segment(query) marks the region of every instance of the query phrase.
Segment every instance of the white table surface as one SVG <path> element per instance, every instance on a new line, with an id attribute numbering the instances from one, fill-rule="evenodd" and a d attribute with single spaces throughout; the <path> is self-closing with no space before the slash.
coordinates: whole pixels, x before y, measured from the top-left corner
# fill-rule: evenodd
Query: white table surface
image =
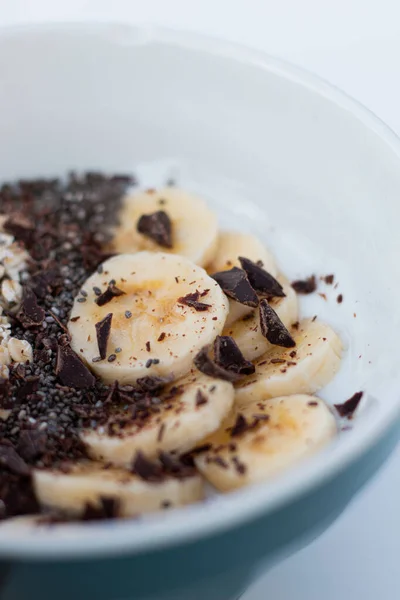
<path id="1" fill-rule="evenodd" d="M 287 59 L 317 73 L 346 91 L 369 107 L 400 134 L 400 0 L 0 0 L 0 25 L 40 21 L 113 20 L 139 23 L 148 22 L 203 32 L 250 45 Z M 270 571 L 244 596 L 243 600 L 395 600 L 400 597 L 398 578 L 400 550 L 400 450 L 396 454 L 378 476 L 330 530 L 310 546 Z"/>

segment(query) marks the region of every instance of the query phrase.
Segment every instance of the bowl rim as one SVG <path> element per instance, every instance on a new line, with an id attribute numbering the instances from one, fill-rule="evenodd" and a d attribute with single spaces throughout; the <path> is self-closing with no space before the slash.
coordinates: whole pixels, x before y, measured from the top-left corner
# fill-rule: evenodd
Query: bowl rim
<path id="1" fill-rule="evenodd" d="M 138 522 L 115 522 L 112 527 L 96 524 L 85 524 L 85 536 L 79 535 L 78 542 L 74 536 L 58 537 L 52 534 L 16 536 L 8 528 L 0 535 L 0 557 L 11 558 L 15 557 L 33 560 L 59 560 L 71 558 L 89 558 L 138 553 L 177 545 L 227 531 L 288 504 L 343 471 L 375 445 L 400 415 L 400 396 L 393 385 L 394 402 L 382 404 L 374 419 L 365 420 L 346 438 L 333 448 L 320 452 L 301 465 L 271 482 L 249 487 L 224 496 L 223 501 L 194 505 L 163 515 L 143 519 L 138 527 Z M 128 24 L 116 21 L 103 22 L 87 21 L 88 22 L 38 23 L 0 28 L 0 40 L 33 34 L 40 35 L 47 32 L 81 32 L 109 37 L 117 44 L 119 34 L 124 45 L 143 45 L 155 43 L 170 44 L 183 50 L 192 49 L 225 57 L 268 71 L 306 88 L 349 112 L 383 140 L 400 159 L 400 139 L 389 126 L 362 104 L 322 78 L 292 64 L 241 44 L 198 33 L 144 24 Z"/>

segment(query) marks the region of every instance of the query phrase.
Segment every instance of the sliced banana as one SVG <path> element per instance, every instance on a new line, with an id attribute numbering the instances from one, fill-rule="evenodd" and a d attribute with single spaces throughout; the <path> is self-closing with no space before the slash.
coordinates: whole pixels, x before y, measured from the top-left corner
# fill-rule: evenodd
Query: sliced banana
<path id="1" fill-rule="evenodd" d="M 102 273 L 97 272 L 88 278 L 82 288 L 85 295 L 75 299 L 68 325 L 73 349 L 104 382 L 113 383 L 116 379 L 122 384 L 133 384 L 139 378 L 149 375 L 180 377 L 189 372 L 193 362 L 193 358 L 204 345 L 211 343 L 222 330 L 228 311 L 228 302 L 220 287 L 204 270 L 183 257 L 161 253 L 141 252 L 136 254 L 118 255 L 102 264 Z M 101 361 L 95 325 L 111 313 L 112 317 L 110 333 L 106 345 L 106 357 Z M 111 300 L 100 306 L 96 303 L 105 297 L 96 295 L 106 291 L 111 280 L 114 284 Z"/>
<path id="2" fill-rule="evenodd" d="M 244 356 L 248 360 L 253 360 L 264 354 L 273 347 L 267 339 L 263 336 L 261 332 L 259 310 L 257 309 L 240 320 L 224 328 L 223 335 L 230 336 L 234 338 Z M 273 298 L 270 302 L 270 304 L 276 312 L 284 325 L 288 328 L 298 320 L 298 302 L 296 294 L 288 281 L 283 275 L 279 275 L 277 279 L 283 287 L 286 296 L 282 298 Z"/>
<path id="3" fill-rule="evenodd" d="M 336 435 L 336 425 L 334 417 L 326 405 L 317 397 L 301 394 L 264 400 L 260 399 L 240 409 L 240 413 L 235 409 L 224 423 L 219 431 L 205 441 L 212 444 L 211 449 L 195 457 L 196 465 L 202 474 L 220 491 L 227 491 L 271 478 L 315 452 L 325 445 Z M 236 425 L 237 435 L 231 436 L 232 428 Z M 237 418 L 239 414 L 244 421 L 238 423 Z"/>
<path id="4" fill-rule="evenodd" d="M 165 392 L 161 394 L 157 403 L 144 420 L 136 417 L 132 418 L 132 406 L 115 407 L 110 420 L 114 422 L 112 434 L 109 424 L 103 427 L 83 431 L 81 437 L 91 457 L 120 466 L 130 467 L 138 450 L 150 457 L 155 457 L 159 451 L 176 451 L 180 454 L 192 450 L 202 438 L 217 430 L 233 405 L 234 391 L 231 383 L 223 380 L 211 378 L 196 371 L 166 388 Z M 117 425 L 122 420 L 123 426 Z"/>
<path id="5" fill-rule="evenodd" d="M 118 253 L 136 252 L 142 250 L 171 252 L 186 257 L 195 263 L 204 266 L 212 260 L 216 250 L 218 235 L 218 225 L 216 216 L 201 199 L 173 186 L 158 190 L 150 190 L 126 197 L 122 210 L 119 216 L 120 226 L 116 229 L 111 248 Z M 172 247 L 166 250 L 146 236 L 138 232 L 137 227 L 140 217 L 157 212 L 164 211 L 169 217 L 172 227 Z"/>
<path id="6" fill-rule="evenodd" d="M 119 517 L 133 517 L 143 513 L 153 512 L 165 507 L 181 506 L 201 500 L 204 495 L 203 485 L 201 477 L 196 474 L 180 479 L 169 476 L 160 481 L 145 481 L 138 476 L 122 469 L 111 468 L 101 464 L 88 461 L 72 465 L 69 472 L 53 470 L 35 470 L 33 474 L 33 480 L 35 492 L 40 503 L 43 507 L 55 509 L 67 514 L 80 516 L 88 504 L 96 508 L 100 506 L 102 499 L 115 499 Z"/>
<path id="7" fill-rule="evenodd" d="M 241 265 L 238 257 L 243 256 L 255 262 L 261 261 L 265 270 L 275 277 L 277 274 L 277 270 L 275 260 L 273 256 L 256 236 L 244 233 L 243 232 L 221 232 L 218 238 L 218 246 L 214 258 L 207 268 L 207 272 L 211 274 L 222 271 L 228 270 L 235 266 L 241 268 Z M 229 312 L 226 325 L 229 325 L 252 311 L 250 307 L 230 299 L 229 302 Z"/>
<path id="8" fill-rule="evenodd" d="M 256 370 L 254 374 L 238 383 L 235 399 L 239 406 L 254 402 L 259 398 L 263 399 L 298 393 L 315 393 L 330 382 L 338 371 L 341 363 L 342 343 L 338 335 L 330 326 L 313 319 L 307 319 L 300 322 L 299 326 L 291 332 L 296 344 L 295 348 L 286 348 L 274 346 L 254 363 Z"/>

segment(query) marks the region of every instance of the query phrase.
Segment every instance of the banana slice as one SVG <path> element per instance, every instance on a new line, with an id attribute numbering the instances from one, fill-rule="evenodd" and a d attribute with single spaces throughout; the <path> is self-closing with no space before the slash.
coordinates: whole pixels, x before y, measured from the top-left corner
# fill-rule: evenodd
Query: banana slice
<path id="1" fill-rule="evenodd" d="M 229 336 L 233 337 L 246 359 L 251 361 L 259 357 L 264 354 L 273 347 L 267 339 L 263 336 L 261 332 L 259 310 L 257 309 L 240 320 L 224 328 L 223 335 Z M 286 296 L 282 298 L 273 298 L 270 302 L 270 304 L 276 312 L 284 325 L 288 328 L 298 320 L 298 302 L 296 294 L 289 282 L 283 275 L 279 275 L 277 279 L 283 287 Z"/>
<path id="2" fill-rule="evenodd" d="M 111 248 L 117 253 L 136 252 L 142 250 L 171 252 L 186 257 L 195 263 L 204 266 L 213 258 L 216 250 L 218 235 L 217 217 L 200 198 L 174 187 L 170 187 L 158 190 L 150 190 L 126 197 L 122 210 L 119 216 L 120 226 L 116 229 Z M 139 219 L 144 215 L 150 215 L 162 210 L 168 215 L 172 228 L 172 247 L 167 250 L 148 237 L 137 230 Z"/>
<path id="3" fill-rule="evenodd" d="M 228 491 L 271 478 L 315 452 L 325 445 L 336 435 L 336 425 L 334 417 L 326 405 L 317 397 L 305 395 L 294 395 L 266 400 L 260 399 L 240 409 L 235 409 L 218 432 L 205 441 L 212 444 L 211 448 L 195 458 L 196 465 L 201 473 L 220 491 Z"/>
<path id="4" fill-rule="evenodd" d="M 272 255 L 257 237 L 251 234 L 236 232 L 223 232 L 219 235 L 217 249 L 214 258 L 207 268 L 207 272 L 212 275 L 214 273 L 230 269 L 235 266 L 241 268 L 241 264 L 237 257 L 243 256 L 255 262 L 261 261 L 265 270 L 275 277 L 277 274 L 277 270 L 275 260 Z M 229 312 L 226 325 L 229 325 L 252 311 L 250 307 L 230 299 L 229 302 Z"/>
<path id="5" fill-rule="evenodd" d="M 149 457 L 155 457 L 159 451 L 176 451 L 180 454 L 192 450 L 202 438 L 217 430 L 233 405 L 234 391 L 231 383 L 223 380 L 211 378 L 196 371 L 167 387 L 165 391 L 147 411 L 144 417 L 139 414 L 132 417 L 132 406 L 115 407 L 108 423 L 105 427 L 83 431 L 81 438 L 92 458 L 129 468 L 136 453 L 140 451 Z"/>
<path id="6" fill-rule="evenodd" d="M 153 512 L 166 507 L 181 506 L 201 500 L 204 495 L 203 485 L 201 477 L 196 473 L 184 478 L 178 478 L 166 476 L 159 481 L 148 481 L 141 478 L 137 475 L 121 469 L 111 468 L 102 464 L 88 461 L 72 465 L 68 472 L 53 470 L 35 470 L 33 474 L 34 489 L 40 504 L 44 507 L 58 510 L 66 514 L 78 516 L 83 513 L 87 505 L 99 508 L 103 499 L 116 501 L 116 516 L 125 517 L 133 517 L 143 513 Z"/>
<path id="7" fill-rule="evenodd" d="M 256 368 L 255 374 L 238 383 L 235 399 L 239 406 L 258 400 L 297 393 L 314 393 L 329 383 L 338 371 L 341 363 L 342 343 L 339 337 L 331 327 L 317 320 L 307 319 L 300 322 L 298 328 L 291 331 L 297 347 L 288 349 L 274 346 L 254 363 Z"/>
<path id="8" fill-rule="evenodd" d="M 105 383 L 113 383 L 116 379 L 122 384 L 134 384 L 138 378 L 150 375 L 179 377 L 188 373 L 192 366 L 194 356 L 206 344 L 211 343 L 222 330 L 228 311 L 228 302 L 220 287 L 204 270 L 183 257 L 161 253 L 141 252 L 136 254 L 118 255 L 102 264 L 102 273 L 96 272 L 86 280 L 83 289 L 84 296 L 78 296 L 75 300 L 68 325 L 73 349 Z M 96 326 L 112 313 L 111 328 L 102 330 L 101 343 L 106 358 L 100 359 L 101 355 Z"/>

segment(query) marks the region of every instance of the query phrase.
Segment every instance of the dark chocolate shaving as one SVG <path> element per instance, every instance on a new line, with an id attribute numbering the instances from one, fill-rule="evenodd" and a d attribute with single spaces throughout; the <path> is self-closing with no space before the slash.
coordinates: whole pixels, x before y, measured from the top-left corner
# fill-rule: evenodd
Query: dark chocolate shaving
<path id="1" fill-rule="evenodd" d="M 18 313 L 17 317 L 21 324 L 26 329 L 41 326 L 45 317 L 45 312 L 43 308 L 39 306 L 35 293 L 29 288 L 25 286 L 23 293 L 23 297 L 20 310 Z"/>
<path id="2" fill-rule="evenodd" d="M 195 309 L 197 311 L 204 311 L 208 310 L 212 305 L 198 301 L 201 296 L 200 292 L 196 290 L 194 293 L 190 293 L 185 296 L 178 298 L 178 303 L 183 304 Z"/>
<path id="3" fill-rule="evenodd" d="M 272 344 L 288 348 L 293 348 L 296 344 L 289 332 L 282 322 L 277 314 L 264 298 L 260 303 L 260 322 L 262 335 Z"/>
<path id="4" fill-rule="evenodd" d="M 111 325 L 112 321 L 113 313 L 108 313 L 101 321 L 95 324 L 96 333 L 99 353 L 101 359 L 105 359 L 107 355 L 107 347 L 111 329 Z"/>
<path id="5" fill-rule="evenodd" d="M 296 293 L 305 295 L 313 293 L 317 288 L 317 281 L 315 275 L 313 275 L 304 280 L 296 280 L 291 284 Z"/>
<path id="6" fill-rule="evenodd" d="M 234 266 L 232 269 L 215 273 L 211 276 L 220 286 L 227 296 L 240 303 L 254 308 L 258 306 L 258 298 L 244 270 Z"/>
<path id="7" fill-rule="evenodd" d="M 168 214 L 164 211 L 160 210 L 148 215 L 142 215 L 138 221 L 137 226 L 137 231 L 142 234 L 151 239 L 160 246 L 167 248 L 172 248 L 173 245 L 172 240 L 172 224 Z"/>
<path id="8" fill-rule="evenodd" d="M 260 295 L 270 297 L 284 297 L 285 294 L 281 285 L 276 279 L 261 266 L 247 258 L 243 257 L 238 257 L 242 267 L 245 271 L 252 287 Z"/>
<path id="9" fill-rule="evenodd" d="M 7 409 L 12 408 L 13 404 L 10 398 L 10 383 L 8 379 L 4 379 L 0 378 L 0 408 L 5 409 Z"/>
<path id="10" fill-rule="evenodd" d="M 363 392 L 356 392 L 353 396 L 343 403 L 334 405 L 337 411 L 341 417 L 345 417 L 351 420 L 363 396 Z"/>
<path id="11" fill-rule="evenodd" d="M 246 360 L 235 341 L 231 336 L 217 336 L 214 343 L 214 360 L 219 366 L 228 371 L 231 371 L 240 375 L 252 375 L 255 371 L 255 366 L 250 361 Z"/>
<path id="12" fill-rule="evenodd" d="M 238 381 L 242 376 L 232 371 L 229 371 L 221 367 L 215 362 L 210 358 L 209 353 L 210 346 L 204 346 L 198 353 L 194 358 L 194 363 L 197 369 L 206 375 L 228 381 L 233 382 Z"/>
<path id="13" fill-rule="evenodd" d="M 96 380 L 95 378 L 79 357 L 68 344 L 58 346 L 56 369 L 56 374 L 64 385 L 72 388 L 83 389 L 94 386 Z"/>
<path id="14" fill-rule="evenodd" d="M 105 291 L 101 295 L 97 297 L 95 301 L 98 306 L 103 306 L 108 303 L 115 297 L 117 297 L 125 294 L 126 292 L 123 291 L 116 287 L 115 284 L 110 283 Z"/>

